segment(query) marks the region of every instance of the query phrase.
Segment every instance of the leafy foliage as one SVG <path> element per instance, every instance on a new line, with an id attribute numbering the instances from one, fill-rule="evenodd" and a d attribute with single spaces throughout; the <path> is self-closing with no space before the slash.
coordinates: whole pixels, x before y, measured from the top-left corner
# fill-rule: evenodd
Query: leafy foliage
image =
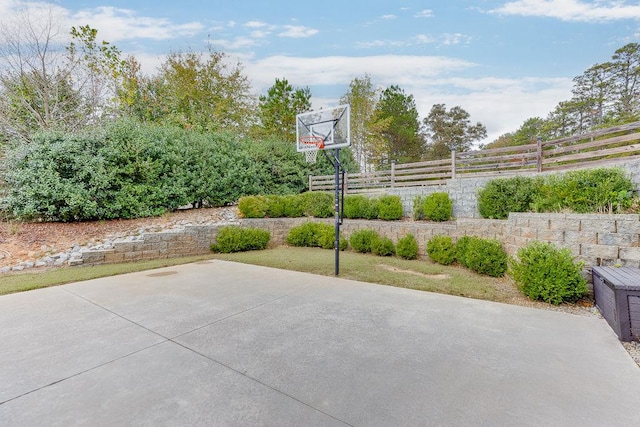
<path id="1" fill-rule="evenodd" d="M 401 200 L 399 196 L 391 195 L 384 195 L 379 198 L 378 203 L 378 218 L 382 220 L 397 220 L 402 219 L 403 215 L 403 208 Z"/>
<path id="2" fill-rule="evenodd" d="M 362 229 L 352 233 L 349 240 L 352 248 L 357 252 L 364 253 L 370 253 L 372 250 L 372 242 L 380 237 L 379 236 L 378 233 L 373 230 L 369 229 Z"/>
<path id="3" fill-rule="evenodd" d="M 418 221 L 426 219 L 425 213 L 424 210 L 424 197 L 422 196 L 416 196 L 413 201 L 413 203 L 412 216 L 413 220 Z"/>
<path id="4" fill-rule="evenodd" d="M 577 213 L 600 213 L 604 212 L 615 213 L 622 211 L 631 205 L 634 184 L 621 168 L 599 168 L 598 169 L 578 170 L 568 172 L 562 175 L 552 175 L 547 178 L 536 195 L 533 204 L 534 209 L 539 212 L 561 211 L 567 209 Z"/>
<path id="5" fill-rule="evenodd" d="M 571 171 L 561 175 L 550 175 L 544 178 L 527 178 L 523 177 L 503 178 L 490 181 L 478 194 L 478 210 L 484 218 L 506 219 L 510 212 L 553 212 L 566 210 L 578 213 L 618 213 L 632 205 L 634 184 L 624 171 L 618 168 L 599 168 Z"/>
<path id="6" fill-rule="evenodd" d="M 334 215 L 334 198 L 330 193 L 322 192 L 314 192 L 310 191 L 302 194 L 301 196 L 302 200 L 301 205 L 302 205 L 305 216 L 320 218 L 327 218 Z"/>
<path id="7" fill-rule="evenodd" d="M 539 192 L 542 180 L 538 178 L 533 178 L 516 176 L 512 178 L 501 178 L 489 181 L 484 188 L 478 191 L 478 209 L 480 214 L 483 218 L 504 219 L 508 218 L 509 212 L 526 212 L 531 209 L 531 205 Z"/>
<path id="8" fill-rule="evenodd" d="M 259 97 L 260 124 L 259 134 L 270 135 L 282 141 L 293 142 L 295 139 L 295 125 L 296 115 L 310 110 L 311 106 L 311 93 L 309 88 L 293 88 L 285 78 L 281 80 L 276 78 L 274 85 L 268 89 L 267 94 Z"/>
<path id="9" fill-rule="evenodd" d="M 379 203 L 378 199 L 368 197 L 360 195 L 347 195 L 344 199 L 344 217 L 351 219 L 366 219 L 370 220 L 377 219 L 379 214 Z"/>
<path id="10" fill-rule="evenodd" d="M 455 257 L 458 263 L 464 267 L 469 268 L 469 264 L 467 262 L 467 257 L 468 249 L 469 245 L 472 240 L 478 238 L 471 236 L 463 236 L 458 238 L 455 246 Z"/>
<path id="11" fill-rule="evenodd" d="M 268 209 L 269 211 L 269 203 L 267 198 L 263 196 L 253 195 L 245 196 L 240 198 L 238 202 L 238 208 L 240 212 L 244 218 L 264 218 L 267 214 Z"/>
<path id="12" fill-rule="evenodd" d="M 452 203 L 449 197 L 448 193 L 433 193 L 425 197 L 423 209 L 424 215 L 428 220 L 441 222 L 450 220 L 453 212 Z"/>
<path id="13" fill-rule="evenodd" d="M 242 228 L 238 226 L 227 226 L 221 228 L 218 232 L 216 243 L 211 245 L 212 252 L 228 253 L 253 250 L 261 250 L 266 248 L 270 239 L 270 233 L 265 230 L 254 228 Z"/>
<path id="14" fill-rule="evenodd" d="M 450 236 L 438 235 L 431 238 L 427 243 L 427 254 L 436 263 L 444 265 L 450 265 L 455 261 L 456 253 L 455 246 Z"/>
<path id="15" fill-rule="evenodd" d="M 531 299 L 544 301 L 555 305 L 565 302 L 575 301 L 587 294 L 588 290 L 585 280 L 581 273 L 582 263 L 574 263 L 573 258 L 569 249 L 558 249 L 551 243 L 533 242 L 518 250 L 518 260 L 512 260 L 510 264 L 510 273 L 521 291 Z"/>
<path id="16" fill-rule="evenodd" d="M 464 261 L 462 264 L 468 268 L 480 274 L 488 275 L 492 277 L 502 277 L 505 273 L 507 269 L 508 257 L 500 242 L 496 240 L 472 237 L 468 242 L 464 251 Z"/>
<path id="17" fill-rule="evenodd" d="M 415 238 L 412 234 L 408 234 L 403 237 L 399 239 L 396 245 L 396 254 L 401 258 L 410 260 L 418 258 L 418 244 Z"/>
<path id="18" fill-rule="evenodd" d="M 334 248 L 335 242 L 335 230 L 333 226 L 327 224 L 311 222 L 309 222 L 293 228 L 289 231 L 286 239 L 287 243 L 293 246 L 304 247 L 318 247 L 326 249 L 330 249 Z M 347 240 L 340 236 L 340 250 L 344 250 L 347 248 L 348 244 Z"/>
<path id="19" fill-rule="evenodd" d="M 434 104 L 427 117 L 423 120 L 424 130 L 427 140 L 427 159 L 441 159 L 450 156 L 451 151 L 463 152 L 468 151 L 473 142 L 481 140 L 485 138 L 487 134 L 485 126 L 478 122 L 474 125 L 471 124 L 469 113 L 461 107 L 456 106 L 447 111 L 445 104 Z"/>
<path id="20" fill-rule="evenodd" d="M 379 237 L 373 239 L 371 243 L 371 250 L 373 254 L 380 256 L 391 256 L 395 255 L 396 251 L 395 246 L 390 238 L 382 236 L 377 236 Z"/>

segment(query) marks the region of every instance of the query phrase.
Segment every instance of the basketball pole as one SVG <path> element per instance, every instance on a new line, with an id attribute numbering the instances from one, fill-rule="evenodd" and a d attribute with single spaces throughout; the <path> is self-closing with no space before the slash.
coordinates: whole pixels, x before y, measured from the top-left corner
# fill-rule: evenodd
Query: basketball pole
<path id="1" fill-rule="evenodd" d="M 341 199 L 341 189 L 340 185 L 341 181 L 340 176 L 343 168 L 339 160 L 339 154 L 340 148 L 335 148 L 333 151 L 333 160 L 327 153 L 328 149 L 323 152 L 327 158 L 334 167 L 334 186 L 335 194 L 334 205 L 335 211 L 334 220 L 335 218 L 334 227 L 335 232 L 334 241 L 334 249 L 335 253 L 334 272 L 335 276 L 339 276 L 339 263 L 340 241 L 340 226 L 342 222 L 342 211 L 341 207 L 345 201 Z"/>

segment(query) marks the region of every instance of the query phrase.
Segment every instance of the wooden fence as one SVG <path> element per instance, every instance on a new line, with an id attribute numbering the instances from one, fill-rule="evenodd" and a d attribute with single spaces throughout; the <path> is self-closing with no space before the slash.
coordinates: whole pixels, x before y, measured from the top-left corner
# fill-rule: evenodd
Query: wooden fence
<path id="1" fill-rule="evenodd" d="M 525 145 L 457 153 L 452 151 L 450 159 L 401 164 L 392 163 L 391 169 L 365 173 L 350 173 L 345 175 L 346 191 L 350 193 L 367 192 L 372 190 L 399 187 L 424 186 L 443 184 L 448 179 L 470 176 L 507 176 L 522 172 L 541 172 L 579 168 L 590 168 L 621 161 L 640 158 L 640 121 L 565 138 L 547 141 L 538 141 Z M 309 176 L 309 190 L 332 190 L 334 186 L 334 175 Z"/>

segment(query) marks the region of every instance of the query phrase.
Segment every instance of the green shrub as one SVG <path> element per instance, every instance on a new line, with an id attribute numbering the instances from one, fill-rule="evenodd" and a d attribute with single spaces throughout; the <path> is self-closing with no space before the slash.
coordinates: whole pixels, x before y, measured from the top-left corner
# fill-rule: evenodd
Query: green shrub
<path id="1" fill-rule="evenodd" d="M 321 223 L 309 222 L 293 228 L 289 231 L 286 239 L 287 243 L 293 246 L 304 247 L 318 247 L 326 249 L 333 249 L 335 241 L 335 229 L 332 225 Z M 343 250 L 347 248 L 348 244 L 346 240 L 340 235 L 340 249 Z"/>
<path id="2" fill-rule="evenodd" d="M 382 220 L 397 220 L 402 219 L 403 215 L 403 207 L 399 196 L 391 195 L 381 196 L 378 200 L 378 205 L 379 209 L 378 218 Z"/>
<path id="3" fill-rule="evenodd" d="M 238 208 L 240 212 L 244 218 L 264 218 L 267 214 L 269 207 L 267 200 L 264 196 L 243 196 L 238 201 Z"/>
<path id="4" fill-rule="evenodd" d="M 438 235 L 430 239 L 427 243 L 427 255 L 435 262 L 444 265 L 449 265 L 453 263 L 455 259 L 456 253 L 455 247 L 450 236 Z"/>
<path id="5" fill-rule="evenodd" d="M 460 263 L 479 274 L 487 275 L 493 277 L 503 277 L 507 269 L 508 257 L 499 241 L 491 239 L 471 238 L 468 242 L 464 256 L 464 261 Z"/>
<path id="6" fill-rule="evenodd" d="M 416 196 L 413 201 L 413 205 L 412 218 L 416 221 L 425 220 L 426 218 L 424 210 L 424 197 L 420 196 Z"/>
<path id="7" fill-rule="evenodd" d="M 391 239 L 383 236 L 379 236 L 371 241 L 371 249 L 373 254 L 380 256 L 391 256 L 395 255 L 395 247 Z"/>
<path id="8" fill-rule="evenodd" d="M 291 194 L 282 196 L 283 212 L 283 216 L 290 218 L 295 218 L 304 216 L 304 210 L 302 204 L 302 197 L 299 195 L 295 195 Z"/>
<path id="9" fill-rule="evenodd" d="M 378 199 L 371 199 L 365 196 L 359 195 L 347 195 L 344 199 L 344 214 L 345 218 L 354 219 L 377 219 L 378 215 Z"/>
<path id="10" fill-rule="evenodd" d="M 236 226 L 227 226 L 220 229 L 217 236 L 216 243 L 211 245 L 211 250 L 215 252 L 227 253 L 254 250 L 261 250 L 266 248 L 270 239 L 270 233 L 265 230 L 254 228 L 243 228 Z"/>
<path id="11" fill-rule="evenodd" d="M 267 208 L 266 212 L 266 216 L 270 218 L 280 218 L 285 216 L 285 212 L 284 197 L 279 195 L 267 195 L 265 197 Z"/>
<path id="12" fill-rule="evenodd" d="M 324 192 L 307 192 L 300 195 L 303 212 L 305 216 L 319 218 L 327 218 L 334 215 L 334 197 L 332 194 Z"/>
<path id="13" fill-rule="evenodd" d="M 424 206 L 423 208 L 426 219 L 433 221 L 448 221 L 452 215 L 452 203 L 449 197 L 448 193 L 432 193 L 424 198 Z"/>
<path id="14" fill-rule="evenodd" d="M 517 177 L 509 178 L 501 178 L 489 181 L 478 193 L 478 211 L 483 218 L 502 219 L 507 219 L 510 212 L 526 212 L 531 210 L 531 206 L 538 194 L 543 181 L 539 178 Z"/>
<path id="15" fill-rule="evenodd" d="M 587 294 L 588 290 L 586 282 L 581 272 L 583 266 L 582 263 L 574 263 L 573 258 L 569 249 L 558 249 L 551 243 L 533 242 L 518 250 L 517 260 L 512 260 L 510 264 L 510 274 L 523 294 L 534 300 L 541 300 L 555 305 L 565 302 L 572 302 L 578 300 Z"/>
<path id="16" fill-rule="evenodd" d="M 468 265 L 466 261 L 466 257 L 468 248 L 470 241 L 478 237 L 467 236 L 463 236 L 456 241 L 455 248 L 455 257 L 458 263 L 463 266 L 468 268 Z"/>
<path id="17" fill-rule="evenodd" d="M 356 252 L 365 253 L 370 253 L 372 250 L 372 242 L 380 236 L 373 230 L 369 229 L 363 229 L 353 232 L 350 237 L 350 242 L 351 246 Z"/>
<path id="18" fill-rule="evenodd" d="M 551 212 L 567 210 L 578 213 L 617 213 L 623 211 L 631 205 L 634 186 L 633 182 L 621 168 L 599 168 L 571 171 L 561 175 L 555 175 L 549 176 L 542 186 L 533 203 L 533 210 L 540 212 Z"/>
<path id="19" fill-rule="evenodd" d="M 396 254 L 401 258 L 410 260 L 418 258 L 418 244 L 415 238 L 412 234 L 407 234 L 407 235 L 399 239 L 396 246 Z"/>

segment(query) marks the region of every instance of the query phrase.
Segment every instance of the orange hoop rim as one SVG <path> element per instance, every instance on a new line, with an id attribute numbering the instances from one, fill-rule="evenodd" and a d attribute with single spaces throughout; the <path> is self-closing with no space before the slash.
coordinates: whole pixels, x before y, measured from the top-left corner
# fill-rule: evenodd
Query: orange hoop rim
<path id="1" fill-rule="evenodd" d="M 316 136 L 303 136 L 299 138 L 301 144 L 311 146 L 309 145 L 313 145 L 315 146 L 319 149 L 323 149 L 324 147 L 324 140 L 322 137 Z"/>

